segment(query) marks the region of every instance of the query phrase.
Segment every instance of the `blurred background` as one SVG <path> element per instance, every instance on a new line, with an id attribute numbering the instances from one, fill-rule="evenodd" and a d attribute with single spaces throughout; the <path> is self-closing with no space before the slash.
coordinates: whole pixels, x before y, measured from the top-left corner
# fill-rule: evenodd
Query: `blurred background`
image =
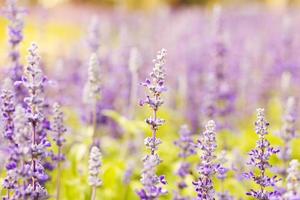
<path id="1" fill-rule="evenodd" d="M 244 196 L 249 184 L 241 184 L 238 178 L 243 171 L 249 150 L 255 145 L 256 138 L 253 130 L 254 114 L 257 107 L 266 108 L 271 124 L 272 132 L 277 133 L 281 128 L 286 98 L 291 95 L 300 100 L 300 34 L 300 16 L 299 12 L 300 0 L 135 0 L 19 0 L 19 5 L 25 8 L 24 19 L 23 40 L 19 46 L 21 63 L 26 65 L 27 50 L 32 42 L 38 43 L 42 60 L 41 66 L 49 78 L 54 81 L 48 92 L 51 101 L 63 102 L 67 118 L 67 125 L 70 131 L 65 149 L 67 160 L 64 167 L 62 187 L 63 199 L 90 199 L 90 188 L 87 183 L 87 162 L 93 131 L 89 109 L 82 104 L 82 89 L 87 79 L 88 63 L 91 52 L 91 44 L 90 40 L 94 39 L 99 46 L 98 52 L 101 65 L 102 98 L 97 107 L 99 134 L 103 140 L 103 178 L 104 186 L 99 193 L 102 200 L 138 199 L 134 190 L 141 188 L 140 177 L 142 166 L 141 159 L 146 152 L 142 140 L 152 132 L 143 121 L 151 111 L 138 107 L 138 103 L 145 92 L 139 84 L 146 77 L 152 66 L 151 62 L 157 50 L 163 47 L 168 50 L 166 71 L 168 87 L 164 107 L 160 114 L 167 123 L 162 127 L 160 136 L 164 142 L 160 154 L 164 161 L 159 172 L 165 173 L 168 178 L 170 192 L 174 188 L 177 180 L 174 174 L 179 165 L 178 150 L 173 143 L 182 124 L 188 124 L 195 136 L 201 131 L 207 116 L 206 109 L 214 98 L 219 98 L 216 107 L 220 110 L 216 118 L 223 128 L 218 135 L 220 149 L 228 147 L 230 163 L 238 164 L 236 175 L 231 174 L 225 186 L 231 193 L 240 198 Z M 10 48 L 8 40 L 7 28 L 10 23 L 5 17 L 0 17 L 0 69 L 9 69 L 10 63 L 9 56 Z M 134 47 L 140 50 L 136 61 L 139 65 L 136 71 L 130 69 L 131 51 Z M 136 169 L 132 173 L 132 181 L 124 187 L 123 178 L 124 174 L 130 167 L 132 161 Z M 215 88 L 211 89 L 211 77 L 220 74 L 219 67 L 223 78 L 215 95 Z M 296 140 L 293 147 L 293 158 L 300 158 L 300 140 Z M 282 141 L 275 134 L 270 136 L 272 144 L 283 145 Z M 50 193 L 54 195 L 55 185 L 52 180 L 48 187 Z M 221 13 L 213 12 L 215 5 L 221 5 L 223 9 Z M 194 194 L 191 186 L 185 193 Z M 5 0 L 0 0 L 0 8 L 4 5 Z M 217 53 L 220 49 L 222 54 L 220 59 Z M 222 62 L 221 68 L 214 60 Z M 133 142 L 136 148 L 131 148 Z M 199 160 L 195 157 L 193 163 Z M 120 150 L 120 144 L 124 149 Z"/>
<path id="2" fill-rule="evenodd" d="M 116 7 L 122 7 L 128 9 L 154 9 L 159 7 L 163 5 L 166 5 L 174 7 L 185 6 L 210 6 L 217 3 L 227 5 L 235 5 L 259 3 L 267 5 L 271 7 L 280 8 L 284 7 L 288 5 L 292 5 L 294 6 L 300 4 L 300 0 L 24 0 L 23 2 L 27 4 L 38 5 L 42 5 L 48 7 L 60 6 L 63 4 L 78 4 L 82 5 L 83 4 L 95 6 Z M 4 0 L 2 0 L 2 5 L 3 3 Z"/>

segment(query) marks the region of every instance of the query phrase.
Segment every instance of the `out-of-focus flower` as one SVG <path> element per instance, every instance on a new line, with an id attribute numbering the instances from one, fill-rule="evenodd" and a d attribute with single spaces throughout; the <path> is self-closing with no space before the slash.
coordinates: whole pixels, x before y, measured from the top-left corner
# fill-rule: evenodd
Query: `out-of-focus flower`
<path id="1" fill-rule="evenodd" d="M 95 16 L 94 16 L 91 21 L 88 32 L 88 36 L 87 41 L 88 46 L 90 49 L 92 53 L 97 53 L 98 50 L 100 45 L 100 25 L 99 18 Z"/>
<path id="2" fill-rule="evenodd" d="M 57 103 L 56 102 L 53 106 L 53 111 L 54 115 L 53 119 L 52 126 L 51 130 L 53 131 L 53 139 L 58 147 L 61 147 L 65 141 L 64 135 L 67 130 L 65 126 L 64 125 L 64 115 L 62 111 L 61 110 L 61 106 Z"/>
<path id="3" fill-rule="evenodd" d="M 84 88 L 83 101 L 88 104 L 92 105 L 96 105 L 97 101 L 100 99 L 101 85 L 100 71 L 100 67 L 97 55 L 93 53 L 90 59 L 88 71 L 88 79 L 86 83 Z"/>
<path id="4" fill-rule="evenodd" d="M 284 146 L 281 149 L 279 156 L 282 160 L 283 161 L 285 166 L 284 166 L 285 168 L 291 159 L 291 151 L 292 151 L 291 147 L 291 143 L 293 139 L 297 137 L 296 132 L 296 105 L 295 98 L 293 97 L 289 97 L 286 104 L 285 113 L 283 119 L 283 125 L 279 135 L 284 142 Z M 286 174 L 286 169 L 284 168 L 280 170 L 281 173 L 284 177 Z"/>
<path id="5" fill-rule="evenodd" d="M 190 173 L 191 175 L 191 165 L 186 159 L 190 156 L 196 154 L 196 146 L 193 140 L 191 132 L 188 127 L 187 125 L 182 125 L 179 132 L 180 138 L 174 142 L 175 145 L 180 148 L 179 157 L 182 158 L 182 162 L 181 162 L 178 170 L 177 171 L 177 175 L 179 176 L 180 180 L 177 184 L 177 192 L 176 190 L 173 199 L 176 200 L 185 199 L 189 198 L 182 195 L 182 190 L 188 186 L 185 179 Z"/>
<path id="6" fill-rule="evenodd" d="M 100 173 L 101 173 L 100 168 L 102 165 L 102 156 L 100 150 L 97 146 L 93 146 L 90 153 L 89 164 L 89 182 L 90 186 L 94 187 L 98 187 L 102 185 L 102 181 L 99 177 Z"/>
<path id="7" fill-rule="evenodd" d="M 219 200 L 233 200 L 233 198 L 230 194 L 228 190 L 227 192 L 224 187 L 224 184 L 227 177 L 227 174 L 229 170 L 225 165 L 227 161 L 227 160 L 226 156 L 227 152 L 223 150 L 224 151 L 221 151 L 219 159 L 219 166 L 217 168 L 217 177 L 221 182 L 221 190 L 217 195 Z"/>
<path id="8" fill-rule="evenodd" d="M 25 12 L 24 9 L 18 7 L 18 0 L 6 0 L 6 6 L 4 10 L 5 15 L 9 19 L 10 23 L 8 26 L 9 43 L 10 47 L 9 55 L 10 61 L 10 67 L 9 69 L 10 77 L 13 82 L 21 80 L 23 71 L 23 66 L 20 62 L 20 53 L 18 47 L 21 42 L 22 42 L 23 38 L 23 33 L 24 23 L 23 16 Z M 15 94 L 16 96 L 16 100 L 18 103 L 22 103 L 23 99 L 24 98 L 26 93 L 25 92 L 24 88 L 18 85 L 16 85 L 14 89 Z"/>
<path id="9" fill-rule="evenodd" d="M 300 199 L 300 173 L 299 168 L 300 164 L 299 164 L 298 160 L 292 160 L 289 165 L 289 167 L 287 170 L 288 175 L 287 176 L 287 190 L 285 194 L 284 195 L 284 200 L 295 200 Z"/>

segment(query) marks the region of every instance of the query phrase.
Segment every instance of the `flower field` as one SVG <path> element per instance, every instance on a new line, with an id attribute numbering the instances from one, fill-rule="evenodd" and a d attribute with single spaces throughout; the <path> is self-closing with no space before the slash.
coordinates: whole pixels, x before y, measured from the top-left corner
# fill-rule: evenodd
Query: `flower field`
<path id="1" fill-rule="evenodd" d="M 300 200 L 300 144 L 298 128 L 300 69 L 300 15 L 297 7 L 274 10 L 262 5 L 252 5 L 233 7 L 216 5 L 211 8 L 193 7 L 161 7 L 153 11 L 131 11 L 120 8 L 100 8 L 83 5 L 64 5 L 51 8 L 30 5 L 18 0 L 6 0 L 1 6 L 0 31 L 0 189 L 2 200 L 41 200 L 45 199 L 68 200 L 168 200 L 240 200 L 244 199 L 273 200 Z"/>

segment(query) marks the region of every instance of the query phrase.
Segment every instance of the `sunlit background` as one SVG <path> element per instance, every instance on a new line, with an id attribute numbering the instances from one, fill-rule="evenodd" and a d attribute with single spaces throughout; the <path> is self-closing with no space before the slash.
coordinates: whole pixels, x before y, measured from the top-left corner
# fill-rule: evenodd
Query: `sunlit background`
<path id="1" fill-rule="evenodd" d="M 19 0 L 20 5 L 25 8 L 24 19 L 24 39 L 20 45 L 21 61 L 26 66 L 27 49 L 32 42 L 37 42 L 42 59 L 41 64 L 46 73 L 54 81 L 49 93 L 50 102 L 56 100 L 62 101 L 67 118 L 67 125 L 70 131 L 65 149 L 67 159 L 64 165 L 62 176 L 62 200 L 90 200 L 90 188 L 87 182 L 87 164 L 93 129 L 89 123 L 90 117 L 82 103 L 82 90 L 87 78 L 88 61 L 91 53 L 87 44 L 91 23 L 95 17 L 99 20 L 100 34 L 99 38 L 100 46 L 98 51 L 103 77 L 103 98 L 100 102 L 99 111 L 103 121 L 99 122 L 98 134 L 102 136 L 104 153 L 103 175 L 104 185 L 99 191 L 98 196 L 99 200 L 138 200 L 135 190 L 141 187 L 140 179 L 142 164 L 141 159 L 147 152 L 143 144 L 143 137 L 152 133 L 143 121 L 152 111 L 138 107 L 139 99 L 144 96 L 145 92 L 139 83 L 146 77 L 152 65 L 151 61 L 157 50 L 163 47 L 168 48 L 167 65 L 167 93 L 164 97 L 166 102 L 159 114 L 167 123 L 159 130 L 163 143 L 159 153 L 164 161 L 159 169 L 159 173 L 165 173 L 170 183 L 167 187 L 171 193 L 178 179 L 174 174 L 180 162 L 177 156 L 178 150 L 173 143 L 177 138 L 180 125 L 188 124 L 193 131 L 195 140 L 203 129 L 203 121 L 200 110 L 205 102 L 206 80 L 212 63 L 211 52 L 215 39 L 213 34 L 214 8 L 223 8 L 225 25 L 225 30 L 221 37 L 229 52 L 224 70 L 229 82 L 236 92 L 235 110 L 221 120 L 228 121 L 232 127 L 222 130 L 218 137 L 219 147 L 229 146 L 229 160 L 247 159 L 249 150 L 254 147 L 257 138 L 254 131 L 255 111 L 257 107 L 264 106 L 271 124 L 270 139 L 275 146 L 285 144 L 276 134 L 281 129 L 286 97 L 291 94 L 299 98 L 300 67 L 300 38 L 299 34 L 300 20 L 300 0 L 143 0 Z M 7 29 L 9 21 L 1 16 L 0 21 L 0 69 L 9 69 L 9 48 Z M 244 194 L 251 186 L 247 181 L 243 186 L 231 170 L 225 187 L 239 198 L 248 199 Z M 139 47 L 141 68 L 137 73 L 138 80 L 131 80 L 130 71 L 128 67 L 130 51 L 134 47 Z M 123 181 L 124 172 L 128 164 L 133 159 L 136 163 L 131 183 L 124 186 Z M 133 138 L 140 141 L 139 151 L 129 155 L 127 145 Z M 294 158 L 300 158 L 299 140 L 294 140 L 292 154 Z M 55 177 L 47 186 L 51 194 L 55 193 Z M 185 194 L 195 195 L 194 187 L 189 187 Z M 131 108 L 136 115 L 132 117 L 127 113 Z M 191 162 L 198 163 L 199 157 L 192 157 Z M 272 157 L 272 162 L 281 164 L 280 160 Z M 0 0 L 0 6 L 4 6 L 4 0 Z M 218 183 L 216 187 L 218 191 L 222 186 Z M 171 195 L 161 199 L 173 199 Z M 134 96 L 131 88 L 136 88 Z M 190 175 L 188 182 L 194 180 Z M 136 98 L 131 102 L 131 95 Z M 240 167 L 246 166 L 244 161 Z M 56 173 L 51 172 L 54 178 Z"/>

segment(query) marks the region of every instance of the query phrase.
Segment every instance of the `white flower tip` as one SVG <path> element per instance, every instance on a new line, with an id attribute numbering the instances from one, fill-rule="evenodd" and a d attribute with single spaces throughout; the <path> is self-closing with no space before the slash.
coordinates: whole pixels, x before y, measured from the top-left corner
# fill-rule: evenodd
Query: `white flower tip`
<path id="1" fill-rule="evenodd" d="M 206 130 L 211 131 L 215 131 L 216 127 L 216 123 L 212 120 L 211 120 L 207 122 L 206 126 Z"/>

